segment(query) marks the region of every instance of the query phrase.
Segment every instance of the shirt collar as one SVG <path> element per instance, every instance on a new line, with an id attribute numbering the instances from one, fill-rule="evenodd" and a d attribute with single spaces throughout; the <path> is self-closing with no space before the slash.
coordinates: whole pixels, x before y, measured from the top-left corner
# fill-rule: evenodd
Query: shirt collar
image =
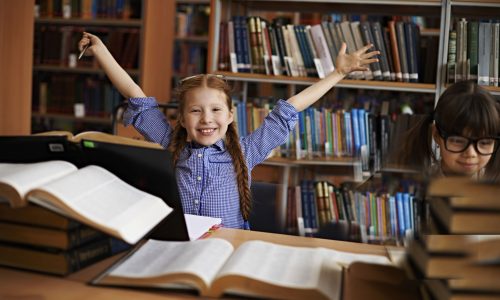
<path id="1" fill-rule="evenodd" d="M 224 151 L 225 149 L 225 145 L 224 140 L 221 139 L 216 142 L 216 143 L 206 148 L 214 148 L 220 151 Z M 191 149 L 197 149 L 206 147 L 195 142 L 191 142 L 188 144 Z"/>

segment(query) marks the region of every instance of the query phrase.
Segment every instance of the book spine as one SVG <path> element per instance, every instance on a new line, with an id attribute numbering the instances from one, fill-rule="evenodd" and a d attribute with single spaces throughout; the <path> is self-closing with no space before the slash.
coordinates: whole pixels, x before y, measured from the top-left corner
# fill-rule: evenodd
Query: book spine
<path id="1" fill-rule="evenodd" d="M 396 22 L 396 29 L 399 53 L 402 73 L 403 79 L 404 82 L 408 82 L 410 81 L 410 77 L 408 65 L 407 51 L 406 40 L 405 32 L 404 27 L 404 22 L 400 21 Z"/>
<path id="2" fill-rule="evenodd" d="M 369 22 L 363 22 L 361 23 L 360 24 L 360 29 L 364 44 L 371 44 L 375 45 L 371 31 Z M 383 78 L 382 74 L 382 70 L 379 62 L 375 62 L 371 65 L 372 71 L 373 79 L 378 80 L 382 80 Z"/>
<path id="3" fill-rule="evenodd" d="M 491 23 L 481 22 L 479 25 L 479 45 L 478 68 L 478 85 L 489 85 L 490 78 L 489 77 L 490 60 L 491 40 Z"/>
<path id="4" fill-rule="evenodd" d="M 478 72 L 478 38 L 479 26 L 479 22 L 475 21 L 468 22 L 468 51 L 467 51 L 470 64 L 470 68 L 469 79 L 473 80 L 477 80 Z"/>
<path id="5" fill-rule="evenodd" d="M 382 74 L 383 81 L 384 80 L 391 80 L 391 74 L 389 66 L 387 54 L 388 54 L 385 48 L 385 45 L 382 31 L 382 27 L 380 23 L 381 22 L 374 22 L 371 24 L 371 28 L 373 32 L 373 36 L 375 44 L 376 49 L 380 51 L 381 52 L 380 57 L 380 63 Z"/>
<path id="6" fill-rule="evenodd" d="M 391 46 L 391 50 L 393 57 L 394 66 L 396 81 L 403 81 L 400 58 L 399 55 L 399 50 L 396 31 L 395 22 L 396 21 L 389 21 L 388 23 L 388 27 Z"/>

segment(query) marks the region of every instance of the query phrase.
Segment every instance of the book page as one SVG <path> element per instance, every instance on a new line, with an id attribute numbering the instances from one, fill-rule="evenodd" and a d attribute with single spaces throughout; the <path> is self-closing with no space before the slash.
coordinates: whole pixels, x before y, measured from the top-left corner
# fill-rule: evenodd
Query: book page
<path id="1" fill-rule="evenodd" d="M 62 177 L 77 170 L 76 166 L 66 161 L 46 161 L 48 162 L 30 163 L 0 163 L 0 183 L 4 183 L 13 187 L 19 193 L 21 197 L 24 197 L 27 192 L 32 189 L 40 186 L 55 179 Z"/>
<path id="2" fill-rule="evenodd" d="M 110 272 L 108 276 L 113 277 L 136 278 L 153 278 L 168 274 L 185 273 L 195 274 L 202 279 L 206 286 L 209 286 L 212 280 L 233 251 L 233 246 L 228 242 L 222 239 L 214 238 L 194 241 L 190 242 L 180 242 L 149 240 L 126 260 Z"/>
<path id="3" fill-rule="evenodd" d="M 286 246 L 260 241 L 250 241 L 244 243 L 236 250 L 223 268 L 218 274 L 217 279 L 227 276 L 241 276 L 278 286 L 300 289 L 316 289 L 321 290 L 324 295 L 328 295 L 333 299 L 339 299 L 341 288 L 341 275 L 342 269 L 329 254 L 316 248 L 298 247 Z M 251 292 L 228 288 L 226 292 L 233 292 L 239 294 L 251 294 Z"/>
<path id="4" fill-rule="evenodd" d="M 194 215 L 188 214 L 184 214 L 188 232 L 191 241 L 196 240 L 200 238 L 212 228 L 222 223 L 222 218 L 216 218 L 204 216 Z"/>
<path id="5" fill-rule="evenodd" d="M 361 254 L 330 249 L 324 248 L 318 248 L 318 250 L 324 252 L 324 254 L 332 258 L 339 264 L 346 267 L 350 265 L 351 263 L 356 262 L 363 262 L 375 264 L 388 265 L 393 265 L 388 257 L 379 255 Z"/>
<path id="6" fill-rule="evenodd" d="M 27 196 L 29 200 L 50 209 L 51 205 L 46 205 L 47 202 L 60 207 L 62 210 L 71 211 L 70 216 L 90 226 L 96 227 L 112 235 L 123 239 L 133 245 L 173 210 L 160 198 L 142 191 L 126 183 L 113 174 L 103 168 L 96 166 L 88 166 L 61 178 L 51 182 Z M 51 201 L 44 192 L 51 194 L 58 199 Z"/>

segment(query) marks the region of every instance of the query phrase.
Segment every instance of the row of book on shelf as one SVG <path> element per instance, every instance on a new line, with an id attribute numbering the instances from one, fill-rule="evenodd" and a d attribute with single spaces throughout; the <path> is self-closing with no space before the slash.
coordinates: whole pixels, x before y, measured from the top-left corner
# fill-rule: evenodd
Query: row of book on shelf
<path id="1" fill-rule="evenodd" d="M 469 20 L 462 18 L 453 23 L 455 27 L 450 30 L 449 39 L 447 73 L 448 83 L 469 79 L 477 81 L 479 85 L 494 86 L 498 86 L 500 62 L 499 58 L 500 54 L 500 22 L 496 21 L 483 21 Z"/>
<path id="2" fill-rule="evenodd" d="M 274 19 L 271 23 L 264 19 L 257 16 L 233 16 L 231 20 L 220 23 L 218 62 L 219 70 L 235 72 L 248 72 L 275 75 L 323 77 L 334 70 L 336 58 L 343 41 L 347 44 L 347 53 L 353 52 L 367 44 L 374 44 L 374 49 L 380 51 L 379 61 L 370 65 L 370 70 L 363 72 L 353 72 L 349 77 L 357 79 L 414 82 L 430 82 L 429 74 L 424 78 L 424 69 L 428 69 L 435 74 L 437 57 L 424 56 L 436 51 L 431 45 L 427 45 L 428 49 L 427 53 L 421 53 L 420 30 L 416 23 L 399 19 L 389 20 L 386 24 L 381 21 L 335 21 L 323 21 L 319 24 L 310 25 L 292 24 L 291 20 L 283 17 Z"/>
<path id="3" fill-rule="evenodd" d="M 350 233 L 352 239 L 364 242 L 403 244 L 404 240 L 418 232 L 420 227 L 419 223 L 422 218 L 422 201 L 418 200 L 416 184 L 406 182 L 406 191 L 390 192 L 381 190 L 367 191 L 360 191 L 347 184 L 336 186 L 326 181 L 302 180 L 299 185 L 289 187 L 287 193 L 287 200 L 286 227 L 288 232 L 305 236 L 313 236 L 330 223 L 342 223 L 349 224 L 351 228 L 355 228 Z"/>
<path id="4" fill-rule="evenodd" d="M 206 66 L 207 60 L 206 60 L 208 51 L 206 43 L 201 43 L 197 42 L 191 43 L 192 42 L 177 41 L 174 50 L 174 54 L 173 67 L 174 73 L 185 77 L 191 74 L 195 74 L 206 73 Z"/>
<path id="5" fill-rule="evenodd" d="M 79 53 L 78 46 L 78 42 L 81 38 L 84 31 L 88 31 L 100 37 L 117 61 L 126 69 L 137 68 L 140 38 L 140 29 L 132 27 L 120 27 L 116 28 L 102 27 L 92 27 L 72 26 L 66 25 L 62 26 L 42 24 L 36 25 L 34 44 L 34 65 L 55 65 L 65 67 L 96 67 L 95 63 L 93 59 L 84 57 L 78 61 L 75 56 Z"/>
<path id="6" fill-rule="evenodd" d="M 403 114 L 395 115 L 395 119 L 389 115 L 389 102 L 383 101 L 379 112 L 372 112 L 370 108 L 354 107 L 350 109 L 320 107 L 322 108 L 310 107 L 298 113 L 298 123 L 285 144 L 275 151 L 274 155 L 298 159 L 320 157 L 346 157 L 361 158 L 363 171 L 380 169 L 381 165 L 387 161 L 390 155 L 397 148 L 390 146 L 392 141 L 401 141 L 406 130 L 414 125 L 422 115 L 415 115 Z M 236 110 L 235 119 L 240 136 L 245 136 L 260 126 L 272 108 L 273 104 L 268 102 L 262 103 L 234 102 Z"/>
<path id="7" fill-rule="evenodd" d="M 63 18 L 67 19 L 74 18 L 90 19 L 103 18 L 124 19 L 135 18 L 140 18 L 142 7 L 141 1 L 137 0 L 35 0 L 35 17 L 48 18 Z"/>
<path id="8" fill-rule="evenodd" d="M 34 77 L 32 110 L 39 113 L 74 114 L 74 105 L 78 103 L 83 104 L 84 108 L 85 116 L 111 117 L 116 107 L 121 103 L 123 99 L 119 92 L 112 85 L 108 80 L 103 80 L 99 78 L 91 77 L 85 75 L 69 74 L 63 75 L 50 73 L 44 76 L 36 75 Z"/>
<path id="9" fill-rule="evenodd" d="M 175 31 L 177 37 L 202 36 L 208 36 L 208 22 L 210 15 L 210 10 L 209 6 L 207 1 L 207 3 L 178 3 L 176 9 Z"/>

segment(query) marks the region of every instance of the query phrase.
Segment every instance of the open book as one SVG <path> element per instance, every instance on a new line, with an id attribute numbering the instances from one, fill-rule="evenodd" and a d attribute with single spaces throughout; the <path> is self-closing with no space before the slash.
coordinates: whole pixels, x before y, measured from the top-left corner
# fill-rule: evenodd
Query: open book
<path id="1" fill-rule="evenodd" d="M 74 136 L 71 132 L 65 131 L 48 131 L 46 132 L 38 133 L 37 136 L 65 136 L 69 141 L 77 143 L 83 140 L 86 140 L 118 144 L 134 146 L 149 148 L 158 149 L 164 149 L 161 145 L 154 143 L 125 137 L 96 131 L 87 131 L 79 133 Z"/>
<path id="2" fill-rule="evenodd" d="M 149 240 L 137 250 L 93 281 L 94 284 L 165 288 L 190 288 L 198 291 L 199 295 L 217 297 L 227 293 L 245 296 L 290 299 L 341 299 L 342 267 L 354 261 L 361 261 L 384 264 L 390 264 L 389 258 L 382 256 L 356 254 L 321 248 L 293 247 L 255 240 L 245 242 L 235 251 L 231 243 L 223 239 L 210 238 L 189 242 L 172 242 Z"/>
<path id="3" fill-rule="evenodd" d="M 133 187 L 102 167 L 90 165 L 80 169 L 68 162 L 55 160 L 46 162 L 22 164 L 6 163 L 0 163 L 0 201 L 9 203 L 14 207 L 21 207 L 30 202 L 34 203 L 81 222 L 134 245 L 138 241 L 173 210 L 162 199 Z"/>

